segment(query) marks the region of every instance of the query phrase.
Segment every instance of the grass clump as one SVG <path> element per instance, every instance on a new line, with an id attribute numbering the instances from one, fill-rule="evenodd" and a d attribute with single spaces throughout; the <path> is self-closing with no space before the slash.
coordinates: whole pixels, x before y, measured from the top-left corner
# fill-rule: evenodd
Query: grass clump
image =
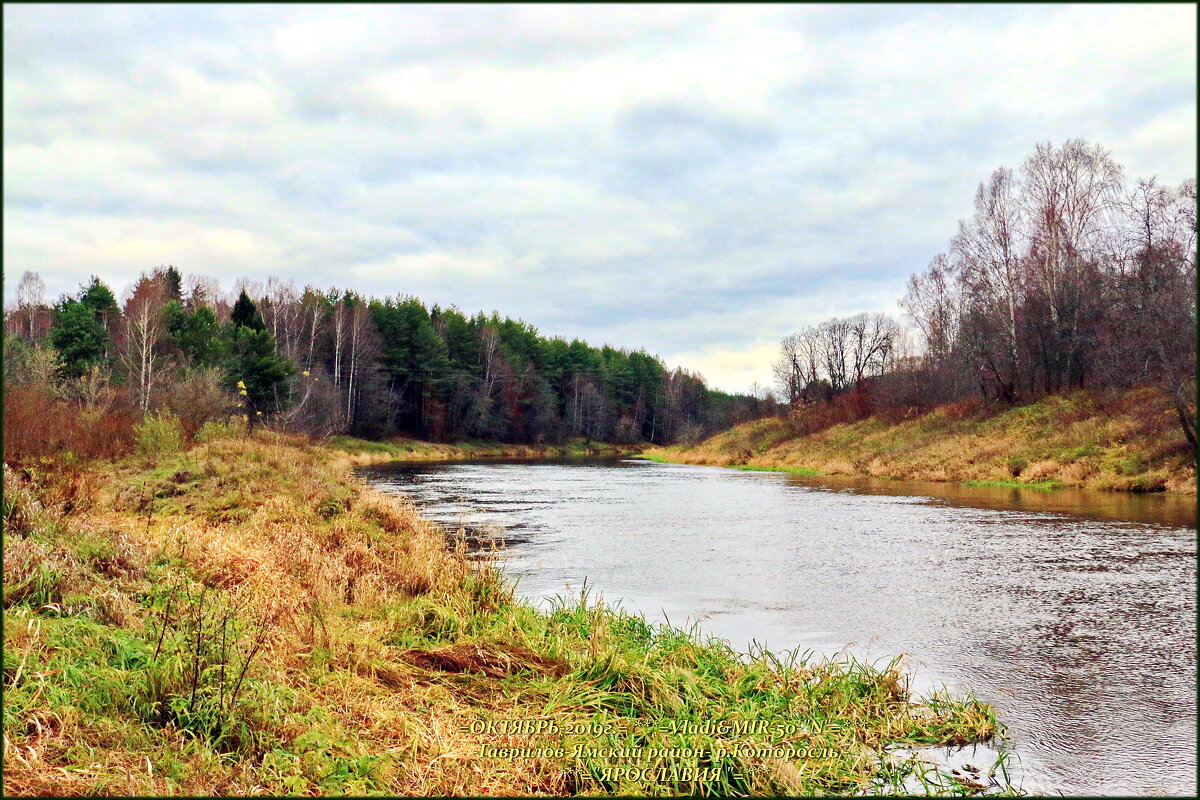
<path id="1" fill-rule="evenodd" d="M 963 485 L 983 487 L 1029 489 L 1047 491 L 1062 488 L 1063 484 L 1056 480 L 1048 480 L 1036 482 L 1024 482 L 1016 480 L 973 481 L 965 481 Z"/>
<path id="2" fill-rule="evenodd" d="M 194 434 L 193 439 L 196 443 L 205 444 L 224 439 L 233 439 L 244 435 L 246 431 L 245 425 L 231 421 L 211 420 L 203 424 Z"/>
<path id="3" fill-rule="evenodd" d="M 161 411 L 146 417 L 144 421 L 135 426 L 134 431 L 135 450 L 138 455 L 149 458 L 179 451 L 183 448 L 184 433 L 182 425 L 178 417 L 167 411 Z"/>
<path id="4" fill-rule="evenodd" d="M 810 476 L 816 476 L 821 474 L 819 470 L 807 467 L 797 466 L 784 466 L 780 465 L 770 466 L 748 465 L 733 465 L 738 469 L 749 471 L 777 472 Z"/>

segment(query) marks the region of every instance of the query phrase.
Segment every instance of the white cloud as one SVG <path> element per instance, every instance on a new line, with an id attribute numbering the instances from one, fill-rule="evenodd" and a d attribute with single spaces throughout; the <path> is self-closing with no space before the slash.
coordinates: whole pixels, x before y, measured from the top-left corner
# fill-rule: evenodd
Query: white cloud
<path id="1" fill-rule="evenodd" d="M 665 358 L 670 366 L 679 366 L 702 374 L 710 386 L 735 391 L 749 392 L 754 384 L 764 389 L 771 388 L 769 365 L 778 357 L 778 343 L 771 343 L 735 349 L 712 348 L 672 353 Z M 769 366 L 764 375 L 764 363 Z"/>
<path id="2" fill-rule="evenodd" d="M 714 386 L 770 382 L 770 358 L 751 368 L 782 335 L 828 316 L 895 308 L 906 278 L 943 246 L 969 208 L 974 187 L 999 165 L 1016 167 L 1037 141 L 1082 137 L 1102 143 L 1136 176 L 1156 174 L 1169 183 L 1195 174 L 1196 7 L 1192 6 L 397 6 L 4 6 L 5 276 L 40 270 L 51 294 L 73 290 L 94 271 L 118 289 L 161 262 L 231 281 L 275 274 L 372 293 L 416 292 L 423 300 L 522 316 L 546 332 L 647 349 L 706 373 Z"/>
<path id="3" fill-rule="evenodd" d="M 357 265 L 350 270 L 355 277 L 402 281 L 434 275 L 440 278 L 461 279 L 474 279 L 493 278 L 503 274 L 503 265 L 493 260 L 476 256 L 437 252 L 393 256 L 383 261 Z"/>

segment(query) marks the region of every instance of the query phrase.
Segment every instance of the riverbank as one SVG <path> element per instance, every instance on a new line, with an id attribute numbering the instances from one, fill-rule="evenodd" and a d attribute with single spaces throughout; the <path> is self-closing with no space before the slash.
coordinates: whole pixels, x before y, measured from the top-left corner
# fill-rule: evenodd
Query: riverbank
<path id="1" fill-rule="evenodd" d="M 260 432 L 86 469 L 56 465 L 5 471 L 4 516 L 4 790 L 6 794 L 232 795 L 245 794 L 531 795 L 536 794 L 848 794 L 903 785 L 912 767 L 881 768 L 881 755 L 890 745 L 955 744 L 986 740 L 998 730 L 992 709 L 969 698 L 910 698 L 896 664 L 877 668 L 850 661 L 812 662 L 760 652 L 743 658 L 698 632 L 669 629 L 576 596 L 543 613 L 514 598 L 512 587 L 491 564 L 470 559 L 408 503 L 368 489 L 350 476 L 345 453 L 292 438 Z"/>
<path id="2" fill-rule="evenodd" d="M 578 439 L 558 444 L 511 444 L 482 441 L 469 441 L 457 443 L 436 443 L 414 439 L 396 438 L 385 441 L 371 441 L 348 436 L 332 436 L 323 443 L 326 448 L 346 454 L 349 463 L 358 466 L 394 461 L 427 462 L 498 458 L 566 458 L 622 455 L 636 453 L 641 448 L 634 446 L 624 446 Z"/>
<path id="3" fill-rule="evenodd" d="M 956 482 L 976 485 L 1042 488 L 1071 487 L 1112 491 L 1196 493 L 1195 459 L 1166 399 L 1152 390 L 1141 389 L 1124 392 L 1079 392 L 1050 396 L 1026 406 L 1002 408 L 961 404 L 940 407 L 917 418 L 895 421 L 874 418 L 834 426 L 810 435 L 797 435 L 785 419 L 769 418 L 742 424 L 696 445 L 649 448 L 641 455 L 654 460 L 790 472 L 812 475 L 856 475 L 903 480 Z"/>

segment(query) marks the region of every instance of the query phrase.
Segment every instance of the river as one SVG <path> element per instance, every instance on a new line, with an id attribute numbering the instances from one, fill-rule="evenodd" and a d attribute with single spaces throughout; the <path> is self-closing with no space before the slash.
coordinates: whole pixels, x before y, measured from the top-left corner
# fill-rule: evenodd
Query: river
<path id="1" fill-rule="evenodd" d="M 799 648 L 826 656 L 845 651 L 869 662 L 905 653 L 915 692 L 945 685 L 992 703 L 1007 726 L 1012 781 L 1031 794 L 1196 794 L 1196 501 L 1183 497 L 971 487 L 849 478 L 820 478 L 622 459 L 585 461 L 392 464 L 363 468 L 359 473 L 377 488 L 410 496 L 426 516 L 469 534 L 503 539 L 505 571 L 518 578 L 518 593 L 535 601 L 578 592 L 584 584 L 623 607 L 675 625 L 694 623 L 745 651 L 754 643 L 778 651 Z"/>

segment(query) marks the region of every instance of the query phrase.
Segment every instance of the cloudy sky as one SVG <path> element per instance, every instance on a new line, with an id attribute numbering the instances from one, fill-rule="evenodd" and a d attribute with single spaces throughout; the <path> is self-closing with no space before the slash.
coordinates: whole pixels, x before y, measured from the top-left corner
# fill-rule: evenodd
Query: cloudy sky
<path id="1" fill-rule="evenodd" d="M 700 370 L 714 386 L 733 391 L 767 383 L 779 337 L 828 317 L 876 310 L 896 313 L 907 277 L 941 249 L 970 210 L 974 187 L 999 165 L 1017 167 L 1037 142 L 1082 138 L 1106 146 L 1129 173 L 1176 183 L 1196 172 L 1196 6 L 1170 6 L 404 6 L 4 6 L 4 273 L 7 303 L 23 270 L 40 272 L 52 300 L 96 273 L 120 294 L 142 271 L 164 263 L 219 279 L 226 290 L 240 277 L 346 288 L 522 317 L 545 333 L 655 352 L 674 365 Z"/>

